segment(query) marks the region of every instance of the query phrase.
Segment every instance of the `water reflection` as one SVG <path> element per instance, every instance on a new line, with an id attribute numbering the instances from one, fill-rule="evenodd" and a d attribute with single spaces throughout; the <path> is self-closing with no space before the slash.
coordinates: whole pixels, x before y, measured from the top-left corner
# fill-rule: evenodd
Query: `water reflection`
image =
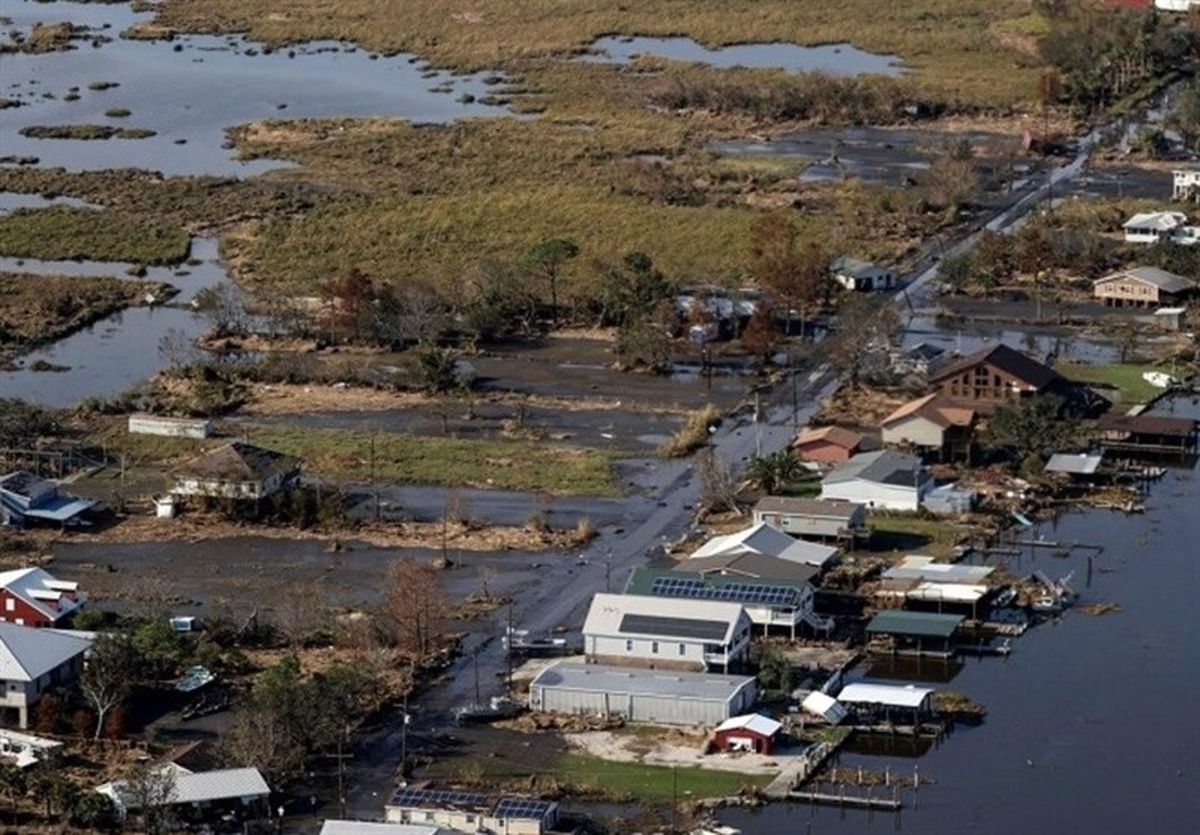
<path id="1" fill-rule="evenodd" d="M 781 68 L 790 72 L 822 72 L 834 75 L 854 75 L 873 74 L 895 76 L 904 72 L 898 56 L 870 53 L 847 43 L 804 46 L 783 42 L 738 44 L 710 49 L 687 37 L 609 37 L 598 38 L 591 47 L 599 53 L 582 56 L 582 60 L 604 62 L 628 63 L 638 56 L 649 55 L 675 60 L 702 63 L 721 68 L 743 67 L 748 68 Z"/>

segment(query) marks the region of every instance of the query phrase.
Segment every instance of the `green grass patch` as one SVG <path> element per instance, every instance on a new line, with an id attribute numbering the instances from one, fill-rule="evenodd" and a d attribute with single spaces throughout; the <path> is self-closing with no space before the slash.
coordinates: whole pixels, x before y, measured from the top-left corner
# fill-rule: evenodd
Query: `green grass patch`
<path id="1" fill-rule="evenodd" d="M 887 514 L 870 514 L 867 519 L 872 531 L 869 548 L 873 551 L 896 551 L 908 553 L 916 551 L 931 556 L 949 556 L 961 533 L 943 520 L 915 515 Z"/>
<path id="2" fill-rule="evenodd" d="M 637 763 L 609 761 L 581 754 L 568 754 L 558 758 L 556 777 L 581 791 L 598 792 L 615 797 L 628 797 L 638 802 L 653 803 L 669 803 L 674 799 L 684 802 L 697 799 L 732 796 L 749 787 L 763 788 L 771 781 L 772 776 L 688 767 L 675 768 Z"/>
<path id="3" fill-rule="evenodd" d="M 72 124 L 70 125 L 35 125 L 22 128 L 19 132 L 24 137 L 40 139 L 93 140 L 122 139 L 142 139 L 156 136 L 156 131 L 144 128 L 120 128 L 108 125 L 88 124 Z"/>
<path id="4" fill-rule="evenodd" d="M 189 255 L 190 237 L 184 229 L 162 225 L 108 211 L 55 206 L 43 209 L 19 209 L 0 217 L 0 255 L 55 260 L 96 260 L 129 262 L 145 264 L 169 264 L 182 261 Z"/>
<path id="5" fill-rule="evenodd" d="M 259 426 L 250 431 L 250 442 L 302 458 L 307 472 L 333 477 L 359 480 L 371 478 L 370 446 L 373 438 L 375 449 L 374 477 L 386 481 L 435 485 L 474 486 L 564 494 L 614 495 L 619 492 L 613 478 L 611 457 L 602 451 L 519 441 L 493 441 L 275 426 Z"/>
<path id="6" fill-rule="evenodd" d="M 1057 371 L 1070 379 L 1100 386 L 1103 394 L 1122 406 L 1129 406 L 1147 402 L 1163 391 L 1143 380 L 1142 374 L 1149 371 L 1164 371 L 1159 367 L 1147 364 L 1105 364 L 1059 363 L 1056 367 Z"/>

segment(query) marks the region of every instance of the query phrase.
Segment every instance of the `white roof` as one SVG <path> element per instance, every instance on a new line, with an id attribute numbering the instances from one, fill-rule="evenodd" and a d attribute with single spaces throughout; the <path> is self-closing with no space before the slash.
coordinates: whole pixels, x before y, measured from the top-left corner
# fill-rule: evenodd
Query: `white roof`
<path id="1" fill-rule="evenodd" d="M 1185 224 L 1188 217 L 1182 212 L 1161 211 L 1134 214 L 1129 220 L 1124 223 L 1124 228 L 1150 229 L 1160 231 L 1171 231 Z"/>
<path id="2" fill-rule="evenodd" d="M 57 668 L 64 663 L 84 653 L 92 645 L 89 639 L 54 629 L 36 628 L 0 622 L 0 680 L 23 681 L 36 681 L 40 676 Z"/>
<path id="3" fill-rule="evenodd" d="M 782 729 L 782 724 L 775 720 L 757 713 L 753 713 L 729 718 L 716 727 L 716 732 L 744 729 L 768 737 L 772 736 Z"/>
<path id="4" fill-rule="evenodd" d="M 838 697 L 838 701 L 851 703 L 874 704 L 910 708 L 917 708 L 933 693 L 933 689 L 908 685 L 900 686 L 865 683 L 852 683 L 843 688 Z"/>
<path id="5" fill-rule="evenodd" d="M 846 717 L 846 710 L 836 699 L 818 690 L 810 693 L 802 702 L 801 708 L 811 714 L 822 717 L 834 724 L 840 723 Z"/>
<path id="6" fill-rule="evenodd" d="M 40 567 L 24 568 L 0 572 L 0 587 L 7 590 L 52 620 L 56 620 L 81 605 L 82 600 L 72 600 L 64 596 L 66 592 L 75 592 L 79 588 L 77 583 L 59 580 Z M 45 605 L 48 603 L 55 603 L 58 605 Z"/>
<path id="7" fill-rule="evenodd" d="M 624 696 L 631 695 L 662 697 L 684 701 L 702 701 L 730 704 L 740 692 L 749 688 L 753 694 L 757 681 L 754 677 L 711 673 L 659 670 L 598 664 L 588 664 L 563 660 L 552 664 L 539 672 L 531 683 L 531 688 L 545 687 L 550 689 L 592 693 L 603 692 Z"/>
<path id="8" fill-rule="evenodd" d="M 981 566 L 936 562 L 934 557 L 919 555 L 908 555 L 895 566 L 882 573 L 883 578 L 893 580 L 918 580 L 935 583 L 968 583 L 977 584 L 994 572 L 994 566 Z"/>
<path id="9" fill-rule="evenodd" d="M 988 593 L 988 586 L 956 583 L 928 582 L 923 582 L 914 588 L 908 591 L 906 596 L 910 599 L 956 603 L 975 603 Z"/>
<path id="10" fill-rule="evenodd" d="M 161 767 L 163 771 L 174 772 L 174 790 L 171 797 L 171 804 L 198 803 L 270 796 L 270 789 L 262 775 L 256 768 L 234 768 L 194 773 L 172 762 Z M 125 796 L 126 781 L 116 781 L 98 786 L 96 791 L 107 795 L 126 808 L 131 808 L 130 799 Z"/>
<path id="11" fill-rule="evenodd" d="M 1046 472 L 1086 475 L 1095 474 L 1102 461 L 1102 456 L 1098 454 L 1066 454 L 1060 453 L 1051 456 L 1044 468 Z"/>
<path id="12" fill-rule="evenodd" d="M 797 539 L 768 523 L 763 522 L 732 534 L 715 536 L 690 555 L 691 559 L 747 553 L 755 553 L 809 565 L 822 566 L 837 553 L 837 548 Z"/>
<path id="13" fill-rule="evenodd" d="M 679 635 L 671 631 L 673 620 L 708 621 L 725 625 L 722 641 L 730 642 L 744 614 L 743 607 L 738 603 L 719 601 L 599 593 L 593 597 L 583 628 L 584 635 L 626 636 L 633 635 L 665 639 L 687 638 L 695 640 L 690 634 Z M 661 623 L 656 625 L 656 632 L 622 627 L 623 620 L 629 615 L 661 619 Z"/>
<path id="14" fill-rule="evenodd" d="M 436 826 L 420 824 L 387 823 L 347 820 L 326 820 L 323 824 L 319 835 L 444 835 L 448 835 L 451 831 Z"/>

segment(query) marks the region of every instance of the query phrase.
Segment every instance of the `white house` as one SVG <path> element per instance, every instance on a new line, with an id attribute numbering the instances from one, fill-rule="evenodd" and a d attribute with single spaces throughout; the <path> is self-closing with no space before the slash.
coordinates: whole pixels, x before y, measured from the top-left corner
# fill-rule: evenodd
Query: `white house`
<path id="1" fill-rule="evenodd" d="M 175 763 L 166 763 L 156 767 L 165 778 L 170 777 L 172 787 L 166 805 L 202 808 L 215 804 L 226 806 L 251 806 L 269 799 L 270 789 L 261 773 L 253 767 L 221 769 L 203 772 L 193 772 Z M 127 781 L 112 781 L 98 786 L 95 791 L 110 798 L 121 817 L 138 808 L 138 799 L 129 793 Z"/>
<path id="2" fill-rule="evenodd" d="M 689 559 L 702 559 L 739 554 L 755 554 L 777 558 L 791 562 L 820 567 L 825 565 L 839 550 L 835 547 L 794 538 L 768 522 L 760 522 L 733 534 L 715 536 L 690 555 Z"/>
<path id="3" fill-rule="evenodd" d="M 181 496 L 259 500 L 288 487 L 298 479 L 300 472 L 300 460 L 281 453 L 240 442 L 233 442 L 193 458 L 178 467 L 173 474 L 175 479 L 174 494 Z"/>
<path id="4" fill-rule="evenodd" d="M 133 434 L 142 434 L 199 439 L 208 438 L 212 433 L 212 422 L 206 419 L 181 418 L 139 413 L 128 416 L 128 433 Z"/>
<path id="5" fill-rule="evenodd" d="M 740 603 L 711 600 L 673 599 L 646 596 L 599 593 L 594 596 L 583 627 L 584 653 L 593 662 L 701 671 L 716 668 L 725 672 L 748 655 L 752 623 Z"/>
<path id="6" fill-rule="evenodd" d="M 431 787 L 423 788 L 403 786 L 397 790 L 384 806 L 387 823 L 421 824 L 445 827 L 456 833 L 502 833 L 506 835 L 541 835 L 552 830 L 557 823 L 559 806 L 557 802 L 530 797 L 507 795 L 496 796 Z"/>
<path id="7" fill-rule="evenodd" d="M 844 255 L 833 262 L 831 269 L 833 279 L 845 289 L 859 291 L 874 291 L 891 289 L 896 286 L 896 276 L 892 270 L 883 266 Z"/>
<path id="8" fill-rule="evenodd" d="M 1154 0 L 1154 5 L 1156 9 L 1163 11 L 1182 13 L 1186 13 L 1194 9 L 1200 9 L 1200 0 Z"/>
<path id="9" fill-rule="evenodd" d="M 1177 201 L 1191 201 L 1200 203 L 1200 168 L 1195 169 L 1182 169 L 1173 171 L 1173 199 Z"/>
<path id="10" fill-rule="evenodd" d="M 73 683 L 82 671 L 84 656 L 92 641 L 79 635 L 46 628 L 36 628 L 0 622 L 0 706 L 4 722 L 22 728 L 28 727 L 30 711 L 44 692 Z"/>
<path id="11" fill-rule="evenodd" d="M 1164 240 L 1171 240 L 1186 227 L 1187 217 L 1184 213 L 1175 211 L 1159 211 L 1159 212 L 1137 213 L 1123 224 L 1125 242 L 1133 243 L 1154 244 Z"/>
<path id="12" fill-rule="evenodd" d="M 881 450 L 859 454 L 839 466 L 823 479 L 821 485 L 821 498 L 858 502 L 873 508 L 903 511 L 915 511 L 919 509 L 924 498 L 934 486 L 933 480 L 925 470 L 919 458 L 889 450 Z"/>

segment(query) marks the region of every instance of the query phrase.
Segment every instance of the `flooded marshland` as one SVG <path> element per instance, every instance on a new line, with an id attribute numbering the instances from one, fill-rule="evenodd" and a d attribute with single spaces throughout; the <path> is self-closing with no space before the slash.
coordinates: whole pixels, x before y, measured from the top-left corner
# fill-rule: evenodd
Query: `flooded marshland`
<path id="1" fill-rule="evenodd" d="M 582 56 L 582 60 L 627 64 L 640 56 L 653 56 L 672 60 L 700 63 L 719 68 L 778 68 L 790 72 L 819 72 L 835 75 L 900 75 L 904 70 L 898 56 L 871 53 L 847 43 L 839 43 L 810 46 L 779 42 L 737 44 L 711 49 L 687 37 L 610 36 L 597 39 L 592 45 L 593 52 Z"/>

